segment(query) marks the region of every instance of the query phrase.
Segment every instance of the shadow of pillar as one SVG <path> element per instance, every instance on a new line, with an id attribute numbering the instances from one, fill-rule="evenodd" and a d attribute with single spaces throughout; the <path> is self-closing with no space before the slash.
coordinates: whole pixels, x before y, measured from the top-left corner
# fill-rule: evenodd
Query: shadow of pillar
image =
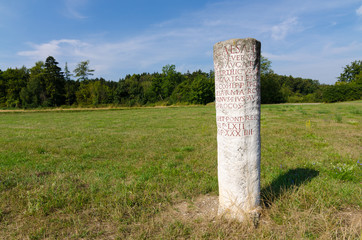
<path id="1" fill-rule="evenodd" d="M 291 169 L 287 172 L 280 175 L 275 179 L 267 186 L 261 189 L 261 205 L 267 208 L 271 207 L 274 201 L 279 198 L 282 194 L 295 187 L 299 187 L 299 186 L 308 182 L 315 177 L 319 175 L 319 172 L 313 169 L 303 168 L 298 168 L 294 169 Z"/>

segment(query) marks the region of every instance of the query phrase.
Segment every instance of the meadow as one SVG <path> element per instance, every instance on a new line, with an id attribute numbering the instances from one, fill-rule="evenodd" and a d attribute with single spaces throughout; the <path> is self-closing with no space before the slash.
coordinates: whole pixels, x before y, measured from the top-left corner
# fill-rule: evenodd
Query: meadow
<path id="1" fill-rule="evenodd" d="M 243 224 L 218 218 L 216 212 L 218 190 L 217 177 L 217 151 L 215 109 L 214 105 L 177 107 L 86 110 L 68 110 L 0 112 L 0 239 L 236 239 L 360 239 L 362 228 L 362 191 L 361 187 L 362 177 L 362 101 L 340 103 L 301 105 L 284 104 L 280 105 L 262 105 L 261 126 L 262 151 L 261 166 L 261 201 L 263 209 L 258 227 L 250 223 Z"/>

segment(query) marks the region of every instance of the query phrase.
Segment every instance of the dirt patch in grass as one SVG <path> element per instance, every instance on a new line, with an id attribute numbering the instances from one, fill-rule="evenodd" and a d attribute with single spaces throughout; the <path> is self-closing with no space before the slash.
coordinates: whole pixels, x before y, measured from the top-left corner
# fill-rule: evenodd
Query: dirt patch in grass
<path id="1" fill-rule="evenodd" d="M 362 234 L 362 210 L 358 210 L 358 211 L 351 209 L 346 209 L 338 214 L 337 213 L 337 218 L 339 218 L 343 224 L 344 225 L 350 226 L 351 229 L 356 229 L 357 232 L 361 232 Z"/>
<path id="2" fill-rule="evenodd" d="M 184 201 L 172 206 L 167 210 L 165 214 L 170 215 L 181 220 L 193 220 L 201 218 L 209 220 L 213 220 L 217 217 L 218 207 L 218 196 L 208 195 L 202 195 L 190 201 Z"/>

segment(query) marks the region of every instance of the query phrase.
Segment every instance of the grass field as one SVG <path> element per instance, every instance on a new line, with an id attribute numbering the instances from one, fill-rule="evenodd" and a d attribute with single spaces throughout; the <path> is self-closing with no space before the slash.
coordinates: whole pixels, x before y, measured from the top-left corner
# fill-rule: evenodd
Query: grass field
<path id="1" fill-rule="evenodd" d="M 362 101 L 346 103 L 307 105 L 263 105 L 261 120 L 262 158 L 261 162 L 262 214 L 259 226 L 228 221 L 215 217 L 215 208 L 218 194 L 217 175 L 217 154 L 215 108 L 211 106 L 91 110 L 0 113 L 0 239 L 360 239 L 362 228 L 362 192 L 361 188 L 362 178 Z"/>

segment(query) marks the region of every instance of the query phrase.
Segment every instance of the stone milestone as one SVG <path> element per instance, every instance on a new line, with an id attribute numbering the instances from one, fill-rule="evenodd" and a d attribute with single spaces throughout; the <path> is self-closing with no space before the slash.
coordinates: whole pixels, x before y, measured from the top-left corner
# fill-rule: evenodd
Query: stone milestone
<path id="1" fill-rule="evenodd" d="M 215 44 L 213 49 L 214 57 L 215 79 L 215 96 L 217 131 L 218 159 L 219 206 L 218 214 L 231 219 L 236 219 L 242 221 L 249 217 L 255 218 L 259 214 L 260 196 L 260 152 L 261 148 L 260 137 L 260 57 L 261 43 L 255 39 L 249 38 L 244 39 L 232 39 Z"/>

